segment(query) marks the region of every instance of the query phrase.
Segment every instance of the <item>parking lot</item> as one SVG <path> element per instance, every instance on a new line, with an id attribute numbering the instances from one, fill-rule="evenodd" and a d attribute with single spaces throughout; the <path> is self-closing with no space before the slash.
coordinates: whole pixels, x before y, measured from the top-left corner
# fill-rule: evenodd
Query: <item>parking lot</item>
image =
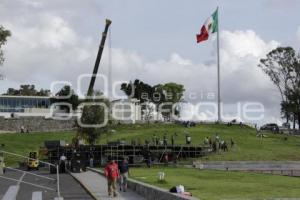
<path id="1" fill-rule="evenodd" d="M 56 174 L 50 174 L 47 169 L 41 169 L 37 171 L 29 171 L 34 174 L 26 173 L 22 171 L 18 171 L 10 169 L 6 169 L 6 173 L 4 175 L 0 175 L 0 199 L 6 200 L 5 197 L 11 197 L 16 195 L 16 200 L 37 200 L 41 199 L 48 200 L 53 199 L 58 196 L 57 193 Z M 88 200 L 92 199 L 90 195 L 81 187 L 81 185 L 68 174 L 60 174 L 60 187 L 61 195 L 64 199 L 81 200 Z"/>

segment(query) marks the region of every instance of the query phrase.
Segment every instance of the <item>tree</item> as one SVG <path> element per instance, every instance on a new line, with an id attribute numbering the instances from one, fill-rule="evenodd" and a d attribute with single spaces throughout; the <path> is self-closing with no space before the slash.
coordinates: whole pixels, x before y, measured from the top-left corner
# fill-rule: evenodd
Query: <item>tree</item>
<path id="1" fill-rule="evenodd" d="M 149 102 L 145 102 L 144 105 L 145 109 L 143 110 L 144 118 L 146 121 L 150 122 L 151 118 L 152 120 L 154 116 L 153 117 L 155 109 L 155 107 L 156 107 L 154 103 Z"/>
<path id="2" fill-rule="evenodd" d="M 138 99 L 142 103 L 149 101 L 151 98 L 153 93 L 153 89 L 150 85 L 143 82 L 137 79 L 136 79 L 133 84 L 132 84 L 131 80 L 129 84 L 125 83 L 121 84 L 121 90 L 129 97 Z"/>
<path id="3" fill-rule="evenodd" d="M 51 103 L 63 102 L 70 103 L 72 105 L 72 109 L 75 110 L 79 104 L 79 99 L 77 95 L 76 95 L 74 91 L 69 85 L 65 85 L 60 91 L 56 93 L 56 96 L 59 97 L 64 97 L 70 96 L 67 98 L 51 98 Z M 65 109 L 67 112 L 71 112 L 70 111 L 68 106 L 63 106 L 62 104 L 61 109 Z"/>
<path id="4" fill-rule="evenodd" d="M 3 54 L 2 46 L 6 44 L 7 40 L 8 37 L 11 36 L 11 32 L 10 31 L 5 29 L 4 27 L 0 25 L 0 65 L 2 65 L 4 61 L 4 52 Z"/>
<path id="5" fill-rule="evenodd" d="M 281 95 L 283 101 L 286 100 L 285 92 L 287 88 L 287 85 L 289 77 L 289 70 L 294 67 L 295 62 L 297 62 L 296 54 L 293 48 L 289 47 L 278 47 L 267 54 L 266 56 L 267 57 L 260 60 L 260 64 L 258 65 L 269 77 L 274 84 L 275 84 L 279 91 Z"/>
<path id="6" fill-rule="evenodd" d="M 160 91 L 161 91 L 163 97 L 161 102 L 159 103 L 169 103 L 161 107 L 164 109 L 172 110 L 173 105 L 181 101 L 185 90 L 183 85 L 172 82 L 162 85 L 158 86 L 157 90 Z M 163 112 L 162 115 L 166 117 L 170 118 L 171 113 L 169 112 Z M 176 109 L 174 114 L 178 116 L 180 114 L 178 109 Z"/>
<path id="7" fill-rule="evenodd" d="M 297 121 L 299 125 L 300 115 L 300 100 L 299 89 L 294 90 L 288 89 L 286 93 L 287 98 L 288 100 L 284 102 L 281 103 L 281 108 L 284 112 L 288 112 L 290 119 L 294 120 L 293 121 L 293 129 L 297 128 L 295 126 L 295 125 Z"/>
<path id="8" fill-rule="evenodd" d="M 271 81 L 275 84 L 279 91 L 281 95 L 282 102 L 281 103 L 281 110 L 288 123 L 291 117 L 294 119 L 294 128 L 297 119 L 299 125 L 300 116 L 299 107 L 300 93 L 299 89 L 300 83 L 300 68 L 299 55 L 297 55 L 294 49 L 290 47 L 278 47 L 267 54 L 265 58 L 260 60 L 260 64 L 258 66 L 270 77 Z"/>
<path id="9" fill-rule="evenodd" d="M 289 114 L 288 110 L 286 110 L 288 102 L 287 101 L 286 91 L 287 89 L 287 84 L 289 76 L 288 74 L 289 68 L 291 68 L 293 64 L 292 64 L 295 59 L 295 54 L 294 50 L 290 47 L 279 47 L 269 52 L 266 56 L 266 58 L 260 60 L 260 64 L 258 65 L 269 77 L 278 89 L 280 93 L 282 101 L 282 105 L 284 105 L 282 108 L 282 112 L 284 112 L 285 117 L 288 123 L 290 114 Z"/>
<path id="10" fill-rule="evenodd" d="M 37 91 L 34 85 L 20 85 L 20 89 L 8 88 L 7 92 L 2 95 L 22 96 L 49 96 L 50 94 L 50 90 L 42 89 L 39 90 L 41 91 Z"/>
<path id="11" fill-rule="evenodd" d="M 87 143 L 92 145 L 95 144 L 100 135 L 107 131 L 108 124 L 105 123 L 106 119 L 106 117 L 109 117 L 107 112 L 108 112 L 103 106 L 95 105 L 95 103 L 101 103 L 105 104 L 108 109 L 109 107 L 109 101 L 110 100 L 101 98 L 103 99 L 95 98 L 101 96 L 101 93 L 97 92 L 94 92 L 94 98 L 92 99 L 86 99 L 85 103 L 89 103 L 92 105 L 86 105 L 84 106 L 82 111 L 81 122 L 85 125 L 93 125 L 104 124 L 104 126 L 100 127 L 95 127 L 91 126 L 87 127 L 81 126 L 79 123 L 78 126 L 77 137 L 84 139 L 88 142 Z"/>
<path id="12" fill-rule="evenodd" d="M 176 103 L 180 102 L 182 100 L 183 94 L 185 90 L 183 85 L 172 82 L 164 84 L 160 84 L 152 86 L 141 81 L 136 79 L 132 85 L 131 80 L 129 84 L 125 83 L 121 84 L 121 90 L 129 97 L 139 99 L 142 105 L 142 109 L 143 113 L 149 113 L 145 110 L 149 108 L 146 107 L 147 103 L 154 103 L 156 107 L 156 111 L 159 111 L 160 105 L 163 110 L 172 110 L 172 106 Z M 160 113 L 165 117 L 170 119 L 171 112 L 164 112 Z M 175 114 L 179 116 L 179 110 L 175 110 Z"/>
<path id="13" fill-rule="evenodd" d="M 120 88 L 125 94 L 126 95 L 129 97 L 130 96 L 131 96 L 133 91 L 132 90 L 133 85 L 131 81 L 127 84 L 128 83 L 123 83 L 121 84 L 121 88 Z"/>
<path id="14" fill-rule="evenodd" d="M 289 76 L 290 74 L 287 84 L 287 88 L 285 94 L 287 98 L 287 101 L 285 102 L 285 106 L 283 107 L 287 113 L 288 111 L 289 113 L 293 119 L 293 127 L 295 130 L 295 125 L 297 121 L 298 125 L 300 124 L 300 59 L 298 54 L 297 61 L 296 63 L 295 61 L 294 67 L 289 70 Z"/>
<path id="15" fill-rule="evenodd" d="M 166 96 L 166 100 L 169 101 L 173 102 L 171 103 L 176 103 L 182 100 L 183 94 L 185 90 L 183 85 L 171 82 L 163 85 L 162 88 Z"/>

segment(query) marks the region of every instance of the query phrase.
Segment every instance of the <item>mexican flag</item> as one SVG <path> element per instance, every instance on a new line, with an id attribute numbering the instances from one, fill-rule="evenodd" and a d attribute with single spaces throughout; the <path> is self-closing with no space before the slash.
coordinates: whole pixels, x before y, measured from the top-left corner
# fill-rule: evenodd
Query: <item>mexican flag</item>
<path id="1" fill-rule="evenodd" d="M 197 41 L 197 43 L 199 43 L 208 39 L 210 35 L 218 31 L 218 9 L 216 9 L 216 11 L 206 20 L 204 25 L 202 27 L 199 34 L 196 35 Z"/>

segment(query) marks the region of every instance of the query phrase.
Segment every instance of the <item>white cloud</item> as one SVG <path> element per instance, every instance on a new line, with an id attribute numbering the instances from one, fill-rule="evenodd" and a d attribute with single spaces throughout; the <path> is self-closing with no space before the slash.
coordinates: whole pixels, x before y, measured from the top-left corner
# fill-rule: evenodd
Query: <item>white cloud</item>
<path id="1" fill-rule="evenodd" d="M 297 34 L 296 35 L 298 42 L 300 42 L 300 25 L 297 30 Z"/>
<path id="2" fill-rule="evenodd" d="M 30 6 L 35 7 L 33 8 L 38 8 L 42 7 L 43 4 L 41 4 L 43 3 L 37 0 L 24 0 L 24 4 Z"/>
<path id="3" fill-rule="evenodd" d="M 231 32 L 227 31 L 223 31 L 221 35 L 221 63 L 222 71 L 221 69 L 224 92 L 231 92 L 227 96 L 233 95 L 235 100 L 241 99 L 242 100 L 257 100 L 262 99 L 264 103 L 272 101 L 270 97 L 263 97 L 266 92 L 269 94 L 277 94 L 278 91 L 274 92 L 274 87 L 267 76 L 263 73 L 261 69 L 257 67 L 260 59 L 264 57 L 270 51 L 280 45 L 277 41 L 264 42 L 253 30 L 248 30 L 246 31 L 237 31 Z M 233 90 L 238 95 L 232 94 Z"/>
<path id="4" fill-rule="evenodd" d="M 256 34 L 253 30 L 239 31 L 241 30 L 232 32 L 228 31 L 223 31 L 221 35 L 223 49 L 226 49 L 226 52 L 232 55 L 240 57 L 244 57 L 249 55 L 257 57 L 260 56 L 266 52 L 266 50 L 270 49 L 271 45 L 273 49 L 277 44 L 277 43 L 273 41 L 270 42 L 270 44 L 266 44 L 260 37 L 256 35 Z"/>
<path id="5" fill-rule="evenodd" d="M 6 60 L 3 70 L 8 80 L 1 81 L 0 90 L 4 91 L 9 87 L 15 87 L 22 83 L 33 83 L 40 87 L 49 88 L 52 81 L 59 80 L 71 81 L 76 89 L 77 77 L 82 74 L 91 73 L 93 68 L 99 43 L 98 39 L 84 36 L 69 23 L 67 19 L 50 12 L 40 13 L 24 15 L 22 19 L 14 18 L 4 20 L 4 25 L 11 30 L 13 34 L 6 47 Z M 239 30 L 235 31 L 223 31 L 220 38 L 221 48 L 221 81 L 222 100 L 227 104 L 232 104 L 242 101 L 259 101 L 265 105 L 269 116 L 279 116 L 279 97 L 277 91 L 268 78 L 257 66 L 259 59 L 263 57 L 271 50 L 280 44 L 275 41 L 265 41 L 252 30 Z M 196 99 L 186 99 L 192 102 L 196 102 L 206 100 L 207 92 L 216 92 L 217 82 L 216 77 L 216 60 L 205 65 L 205 61 L 213 59 L 208 57 L 202 64 L 183 57 L 174 51 L 169 57 L 156 60 L 147 60 L 138 52 L 133 51 L 122 48 L 111 48 L 113 81 L 139 79 L 153 85 L 158 83 L 173 82 L 184 84 L 188 93 L 196 92 Z M 100 73 L 108 74 L 108 56 L 109 48 L 105 48 L 99 70 Z M 103 88 L 101 81 L 97 81 L 96 88 Z M 206 113 L 201 113 L 202 118 L 207 118 Z M 34 7 L 36 1 L 30 1 Z M 298 29 L 298 35 L 300 40 L 300 29 Z"/>

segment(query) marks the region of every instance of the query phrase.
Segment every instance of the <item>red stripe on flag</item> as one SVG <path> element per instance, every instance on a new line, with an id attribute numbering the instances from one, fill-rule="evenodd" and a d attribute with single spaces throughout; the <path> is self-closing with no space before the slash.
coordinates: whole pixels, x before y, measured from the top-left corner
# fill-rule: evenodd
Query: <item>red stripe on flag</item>
<path id="1" fill-rule="evenodd" d="M 199 42 L 204 41 L 208 39 L 209 35 L 204 25 L 203 25 L 201 29 L 201 30 L 200 34 L 198 34 L 196 35 L 197 41 L 197 43 L 201 43 Z"/>

